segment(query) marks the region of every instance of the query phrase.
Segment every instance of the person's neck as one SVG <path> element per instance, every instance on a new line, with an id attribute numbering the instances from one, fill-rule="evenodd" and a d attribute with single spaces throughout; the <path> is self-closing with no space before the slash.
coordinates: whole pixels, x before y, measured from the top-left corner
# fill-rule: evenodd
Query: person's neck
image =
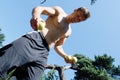
<path id="1" fill-rule="evenodd" d="M 66 18 L 66 23 L 70 24 L 69 17 L 68 15 Z"/>

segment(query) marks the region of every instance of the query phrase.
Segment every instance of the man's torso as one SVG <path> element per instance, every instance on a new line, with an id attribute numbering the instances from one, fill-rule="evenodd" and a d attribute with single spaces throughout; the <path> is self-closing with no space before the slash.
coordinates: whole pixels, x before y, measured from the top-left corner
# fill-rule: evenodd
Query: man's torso
<path id="1" fill-rule="evenodd" d="M 46 20 L 46 28 L 43 29 L 42 32 L 45 38 L 48 43 L 49 47 L 52 47 L 53 44 L 63 36 L 67 36 L 66 37 L 70 35 L 71 31 L 70 25 L 66 23 L 65 17 L 66 17 L 65 13 L 64 15 L 54 16 L 47 17 L 49 18 Z"/>

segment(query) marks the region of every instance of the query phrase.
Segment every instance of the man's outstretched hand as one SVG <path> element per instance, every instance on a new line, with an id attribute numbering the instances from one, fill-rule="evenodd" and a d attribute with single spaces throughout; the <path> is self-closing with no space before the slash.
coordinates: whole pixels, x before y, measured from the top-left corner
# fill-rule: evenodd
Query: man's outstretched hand
<path id="1" fill-rule="evenodd" d="M 74 64 L 77 63 L 78 60 L 77 59 L 75 56 L 67 55 L 67 57 L 66 55 L 64 59 L 66 63 Z"/>
<path id="2" fill-rule="evenodd" d="M 42 30 L 45 26 L 46 24 L 44 20 L 40 18 L 39 19 L 37 18 L 32 18 L 30 21 L 31 27 L 35 30 Z"/>

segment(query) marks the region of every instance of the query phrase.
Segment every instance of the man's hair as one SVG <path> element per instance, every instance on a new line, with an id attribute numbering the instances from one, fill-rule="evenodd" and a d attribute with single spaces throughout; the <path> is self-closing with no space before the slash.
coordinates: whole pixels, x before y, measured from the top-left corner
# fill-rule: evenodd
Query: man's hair
<path id="1" fill-rule="evenodd" d="M 77 10 L 82 12 L 84 17 L 84 21 L 85 20 L 90 17 L 90 13 L 88 9 L 85 7 L 81 7 L 77 9 Z"/>

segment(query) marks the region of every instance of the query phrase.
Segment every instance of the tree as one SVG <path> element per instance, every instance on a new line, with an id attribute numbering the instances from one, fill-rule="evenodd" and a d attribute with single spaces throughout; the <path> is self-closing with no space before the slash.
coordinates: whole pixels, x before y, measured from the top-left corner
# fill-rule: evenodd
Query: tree
<path id="1" fill-rule="evenodd" d="M 93 63 L 95 67 L 96 65 L 99 69 L 102 68 L 103 69 L 104 68 L 109 72 L 113 67 L 114 58 L 110 57 L 112 56 L 107 56 L 107 54 L 105 54 L 102 56 L 97 55 L 99 56 L 95 56 L 95 61 Z"/>
<path id="2" fill-rule="evenodd" d="M 3 42 L 5 37 L 3 33 L 1 33 L 1 28 L 0 31 L 0 48 L 2 46 L 2 42 Z"/>
<path id="3" fill-rule="evenodd" d="M 112 79 L 107 72 L 106 68 L 105 67 L 107 66 L 102 66 L 105 68 L 99 68 L 99 66 L 94 64 L 96 63 L 95 62 L 99 62 L 97 61 L 96 60 L 97 60 L 97 56 L 96 55 L 96 57 L 95 61 L 94 61 L 82 55 L 78 54 L 74 55 L 78 58 L 78 63 L 76 64 L 77 66 L 78 67 L 76 73 L 75 71 L 75 75 L 74 79 L 77 80 L 112 80 Z M 104 55 L 102 56 L 98 56 L 99 57 L 100 57 L 102 61 L 103 59 L 104 61 Z M 109 60 L 109 57 L 106 57 L 105 60 Z M 110 65 L 112 64 L 107 64 Z"/>

